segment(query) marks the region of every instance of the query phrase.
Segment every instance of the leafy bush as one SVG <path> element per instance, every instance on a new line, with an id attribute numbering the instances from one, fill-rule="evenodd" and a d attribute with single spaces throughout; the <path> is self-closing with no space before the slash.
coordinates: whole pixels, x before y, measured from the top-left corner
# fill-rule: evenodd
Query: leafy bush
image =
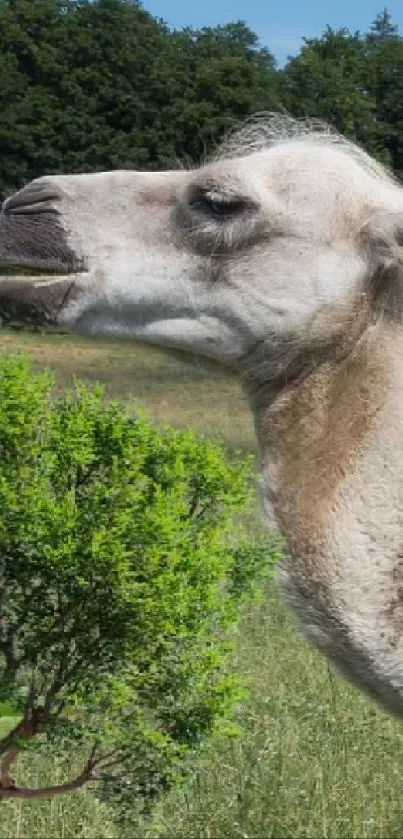
<path id="1" fill-rule="evenodd" d="M 192 433 L 154 429 L 144 417 L 128 418 L 119 404 L 103 405 L 102 392 L 78 385 L 59 399 L 52 399 L 52 376 L 47 372 L 34 375 L 29 358 L 20 355 L 0 359 L 0 702 L 13 706 L 19 719 L 14 729 L 0 741 L 3 774 L 0 783 L 0 797 L 31 797 L 69 791 L 95 779 L 97 793 L 114 801 L 121 813 L 133 807 L 145 807 L 179 776 L 186 753 L 213 729 L 219 719 L 226 717 L 241 691 L 236 678 L 229 672 L 227 630 L 235 621 L 240 600 L 267 561 L 263 547 L 232 542 L 230 521 L 249 499 L 250 461 L 227 459 L 219 445 L 197 440 Z M 17 789 L 12 776 L 13 763 L 22 748 L 62 754 L 77 748 L 85 757 L 83 769 L 77 777 L 58 787 L 35 790 Z"/>

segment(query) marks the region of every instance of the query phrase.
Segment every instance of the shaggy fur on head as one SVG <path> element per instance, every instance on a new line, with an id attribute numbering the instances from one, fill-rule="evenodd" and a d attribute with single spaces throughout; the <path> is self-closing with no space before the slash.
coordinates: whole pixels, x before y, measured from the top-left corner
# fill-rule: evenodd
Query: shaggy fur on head
<path id="1" fill-rule="evenodd" d="M 344 151 L 352 157 L 377 179 L 390 184 L 399 184 L 395 176 L 357 145 L 340 134 L 329 125 L 319 120 L 304 118 L 297 119 L 285 114 L 262 112 L 254 115 L 243 122 L 241 126 L 235 129 L 226 136 L 212 156 L 212 160 L 240 158 L 245 155 L 263 151 L 277 145 L 295 141 L 323 146 L 335 146 Z"/>

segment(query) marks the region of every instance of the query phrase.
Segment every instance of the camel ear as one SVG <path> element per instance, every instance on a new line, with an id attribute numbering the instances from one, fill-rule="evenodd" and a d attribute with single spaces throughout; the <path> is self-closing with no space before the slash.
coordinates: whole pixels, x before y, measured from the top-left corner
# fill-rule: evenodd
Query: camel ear
<path id="1" fill-rule="evenodd" d="M 403 322 L 403 213 L 387 211 L 378 211 L 366 222 L 361 231 L 360 238 L 368 264 L 368 271 L 365 290 L 376 314 L 399 322 Z"/>

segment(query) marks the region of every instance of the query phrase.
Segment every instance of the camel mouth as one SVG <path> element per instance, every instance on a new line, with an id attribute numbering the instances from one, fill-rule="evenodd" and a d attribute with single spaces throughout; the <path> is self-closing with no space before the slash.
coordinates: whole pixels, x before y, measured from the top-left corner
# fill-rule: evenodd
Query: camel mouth
<path id="1" fill-rule="evenodd" d="M 46 201 L 38 202 L 38 190 L 31 186 L 6 201 L 0 214 L 0 315 L 2 324 L 37 325 L 58 325 L 67 307 L 79 294 L 77 286 L 82 275 L 88 273 L 84 260 L 71 249 L 59 214 L 48 206 L 49 194 L 45 192 Z"/>
<path id="2" fill-rule="evenodd" d="M 41 278 L 43 279 L 48 278 L 50 282 L 56 277 L 69 277 L 73 275 L 77 276 L 87 273 L 83 264 L 75 264 L 67 265 L 56 260 L 52 262 L 39 260 L 35 262 L 28 260 L 13 260 L 8 261 L 0 261 L 0 278 L 14 278 L 17 282 L 19 278 L 26 280 L 32 279 L 33 282 Z"/>
<path id="3" fill-rule="evenodd" d="M 45 274 L 41 273 L 25 274 L 18 267 L 18 275 L 13 275 L 7 267 L 8 274 L 0 273 L 0 314 L 2 325 L 14 324 L 43 326 L 47 325 L 58 326 L 61 318 L 69 303 L 73 301 L 79 293 L 77 286 L 77 276 L 59 275 L 53 272 Z"/>

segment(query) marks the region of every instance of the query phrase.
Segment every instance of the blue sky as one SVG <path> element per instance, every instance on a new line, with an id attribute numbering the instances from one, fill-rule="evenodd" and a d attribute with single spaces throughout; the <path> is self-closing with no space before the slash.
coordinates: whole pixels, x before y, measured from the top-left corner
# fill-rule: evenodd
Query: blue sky
<path id="1" fill-rule="evenodd" d="M 346 27 L 353 31 L 357 30 L 366 31 L 375 17 L 385 4 L 371 0 L 334 0 L 330 2 L 323 0 L 143 0 L 144 7 L 154 15 L 161 18 L 172 27 L 214 25 L 242 19 L 259 35 L 262 45 L 268 46 L 281 65 L 289 54 L 296 54 L 299 50 L 302 36 L 311 37 L 321 35 L 327 24 L 335 28 Z M 400 32 L 403 36 L 403 0 L 392 0 L 387 5 L 394 23 L 398 24 Z"/>

